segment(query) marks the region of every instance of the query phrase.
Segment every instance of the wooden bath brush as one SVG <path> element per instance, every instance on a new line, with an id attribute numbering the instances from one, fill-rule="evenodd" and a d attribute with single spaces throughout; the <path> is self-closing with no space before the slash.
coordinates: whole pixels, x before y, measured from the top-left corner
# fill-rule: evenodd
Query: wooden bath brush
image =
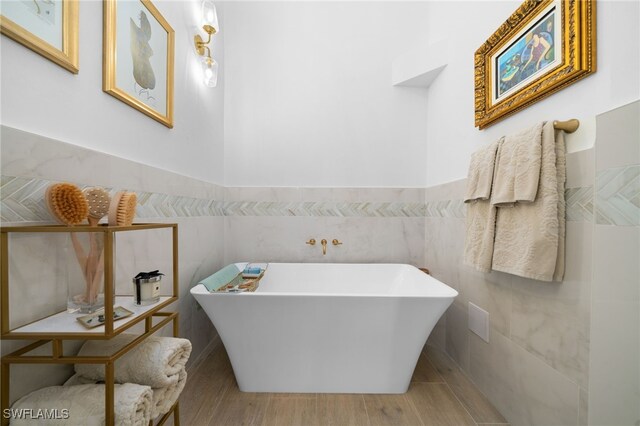
<path id="1" fill-rule="evenodd" d="M 82 192 L 76 185 L 69 183 L 57 183 L 49 186 L 45 193 L 45 197 L 48 208 L 56 220 L 63 224 L 71 226 L 76 225 L 82 222 L 87 218 L 89 207 L 86 199 Z M 87 275 L 87 258 L 75 232 L 70 232 L 71 239 L 79 263 L 86 281 L 88 285 L 91 281 Z"/>
<path id="2" fill-rule="evenodd" d="M 121 192 L 116 193 L 111 202 L 108 214 L 108 221 L 110 226 L 128 226 L 132 225 L 135 214 L 137 202 L 137 195 L 132 192 L 119 191 Z"/>
<path id="3" fill-rule="evenodd" d="M 88 203 L 88 221 L 90 226 L 97 226 L 101 219 L 109 213 L 110 199 L 109 193 L 105 189 L 98 187 L 91 187 L 83 189 L 83 193 Z"/>
<path id="4" fill-rule="evenodd" d="M 86 199 L 82 192 L 76 185 L 69 183 L 58 183 L 49 186 L 46 191 L 45 196 L 48 207 L 56 220 L 63 224 L 73 226 L 81 223 L 86 219 L 89 211 L 89 207 Z"/>
<path id="5" fill-rule="evenodd" d="M 102 218 L 108 214 L 110 203 L 110 198 L 109 194 L 105 189 L 98 187 L 91 187 L 83 189 L 83 193 L 88 203 L 88 221 L 90 226 L 97 226 Z M 99 288 L 99 283 L 101 272 L 98 271 L 98 254 L 100 251 L 95 233 L 89 233 L 90 248 L 87 263 L 87 273 L 88 281 L 86 298 L 90 302 L 94 302 L 97 295 L 96 289 Z M 98 281 L 97 288 L 94 283 Z"/>

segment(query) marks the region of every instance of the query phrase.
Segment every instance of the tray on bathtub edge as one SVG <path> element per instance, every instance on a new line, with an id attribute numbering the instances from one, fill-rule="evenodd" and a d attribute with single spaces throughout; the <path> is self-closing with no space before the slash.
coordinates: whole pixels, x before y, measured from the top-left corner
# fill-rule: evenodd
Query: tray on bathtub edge
<path id="1" fill-rule="evenodd" d="M 260 279 L 264 276 L 264 270 L 258 277 L 243 278 L 242 273 L 236 265 L 232 264 L 227 266 L 201 281 L 199 283 L 204 285 L 209 292 L 223 292 L 230 293 L 253 292 L 258 288 Z"/>

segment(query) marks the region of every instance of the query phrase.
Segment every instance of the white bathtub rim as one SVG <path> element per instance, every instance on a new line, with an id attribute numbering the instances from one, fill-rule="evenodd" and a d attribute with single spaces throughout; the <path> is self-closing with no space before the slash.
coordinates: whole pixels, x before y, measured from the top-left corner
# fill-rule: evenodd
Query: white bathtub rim
<path id="1" fill-rule="evenodd" d="M 412 298 L 417 299 L 449 299 L 457 297 L 459 294 L 457 290 L 451 288 L 452 293 L 447 295 L 422 295 L 408 294 L 404 295 L 390 294 L 373 294 L 351 293 L 323 293 L 301 292 L 271 292 L 267 293 L 253 292 L 230 293 L 222 292 L 209 292 L 202 284 L 198 284 L 191 288 L 191 294 L 196 295 L 211 295 L 217 297 L 234 297 L 238 296 L 247 297 L 277 297 L 329 297 L 333 298 L 340 297 L 345 297 L 374 298 L 387 299 L 391 298 L 402 299 Z"/>
<path id="2" fill-rule="evenodd" d="M 235 297 L 239 296 L 246 297 L 330 297 L 340 297 L 351 298 L 355 297 L 366 298 L 379 298 L 388 299 L 392 298 L 401 299 L 412 298 L 421 299 L 425 298 L 448 299 L 452 299 L 458 296 L 459 292 L 450 286 L 429 275 L 425 277 L 434 281 L 439 288 L 439 293 L 446 293 L 444 294 L 395 294 L 373 293 L 338 293 L 316 292 L 294 292 L 290 291 L 284 292 L 247 292 L 237 293 L 215 292 L 209 292 L 203 284 L 197 284 L 190 289 L 191 295 L 210 295 L 216 297 Z M 366 267 L 374 265 L 381 266 L 408 267 L 418 269 L 415 266 L 407 264 L 383 263 L 309 263 L 287 262 L 271 262 L 274 264 L 297 264 L 308 265 L 309 267 L 322 266 L 338 265 L 361 266 Z M 250 262 L 236 262 L 235 264 L 241 271 Z"/>

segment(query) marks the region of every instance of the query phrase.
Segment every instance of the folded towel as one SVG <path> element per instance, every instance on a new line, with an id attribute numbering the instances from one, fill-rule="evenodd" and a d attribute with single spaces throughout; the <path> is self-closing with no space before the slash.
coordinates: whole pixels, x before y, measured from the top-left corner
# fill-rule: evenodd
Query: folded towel
<path id="1" fill-rule="evenodd" d="M 467 180 L 467 193 L 464 201 L 469 202 L 475 200 L 487 200 L 490 198 L 494 172 L 496 155 L 497 150 L 503 139 L 501 139 L 473 153 L 471 157 Z"/>
<path id="2" fill-rule="evenodd" d="M 186 384 L 187 376 L 186 370 L 183 369 L 179 374 L 178 382 L 170 386 L 159 388 L 152 388 L 153 394 L 152 418 L 156 418 L 166 413 L 171 409 L 178 399 Z"/>
<path id="3" fill-rule="evenodd" d="M 11 420 L 11 425 L 67 425 L 90 426 L 105 425 L 105 386 L 101 384 L 86 384 L 77 386 L 53 386 L 37 390 L 23 397 L 14 403 L 11 409 L 33 409 L 34 413 L 41 409 L 56 410 L 60 413 L 62 409 L 67 409 L 69 418 L 64 420 L 58 419 L 21 419 L 15 418 Z M 122 426 L 137 426 L 148 425 L 151 418 L 152 391 L 150 387 L 131 383 L 115 385 L 114 398 L 115 424 Z"/>
<path id="4" fill-rule="evenodd" d="M 464 263 L 482 272 L 490 272 L 493 253 L 496 207 L 489 201 L 492 190 L 492 183 L 494 179 L 496 156 L 504 139 L 502 137 L 499 141 L 479 150 L 472 155 L 467 182 L 467 194 L 465 201 L 467 205 L 466 228 L 464 254 Z"/>
<path id="5" fill-rule="evenodd" d="M 491 197 L 491 202 L 498 207 L 512 207 L 517 202 L 533 202 L 537 196 L 540 174 L 542 150 L 541 145 L 542 123 L 538 123 L 534 126 L 523 131 L 505 137 L 503 142 L 498 149 L 493 187 Z"/>
<path id="6" fill-rule="evenodd" d="M 492 266 L 494 270 L 505 272 L 529 278 L 546 281 L 561 281 L 564 273 L 564 209 L 565 155 L 564 137 L 561 131 L 556 132 L 551 121 L 543 125 L 541 149 L 542 149 L 540 175 L 535 201 L 531 203 L 516 203 L 513 208 L 497 208 L 495 239 Z"/>
<path id="7" fill-rule="evenodd" d="M 165 387 L 179 382 L 179 374 L 185 367 L 190 355 L 192 348 L 190 340 L 178 338 L 150 336 L 115 362 L 115 382 L 120 383 L 136 383 L 156 388 Z M 95 356 L 113 353 L 137 337 L 137 335 L 129 334 L 121 334 L 109 340 L 90 340 L 85 342 L 77 355 L 81 356 Z M 100 364 L 75 364 L 75 372 L 87 378 L 99 381 L 104 380 L 104 366 Z"/>
<path id="8" fill-rule="evenodd" d="M 467 204 L 466 230 L 464 252 L 464 263 L 472 267 L 481 272 L 490 273 L 491 269 L 494 245 L 494 238 L 496 215 L 497 208 L 487 200 L 478 200 Z"/>
<path id="9" fill-rule="evenodd" d="M 169 386 L 160 388 L 152 388 L 152 398 L 151 419 L 155 419 L 160 416 L 165 414 L 171 409 L 178 399 L 185 386 L 187 378 L 186 370 L 180 370 L 178 382 Z M 94 384 L 98 382 L 92 379 L 88 379 L 76 373 L 64 383 L 64 386 L 73 386 L 85 384 Z"/>
<path id="10" fill-rule="evenodd" d="M 236 285 L 242 283 L 242 273 L 235 264 L 230 264 L 198 283 L 203 284 L 209 292 L 215 292 L 221 287 L 231 284 Z"/>

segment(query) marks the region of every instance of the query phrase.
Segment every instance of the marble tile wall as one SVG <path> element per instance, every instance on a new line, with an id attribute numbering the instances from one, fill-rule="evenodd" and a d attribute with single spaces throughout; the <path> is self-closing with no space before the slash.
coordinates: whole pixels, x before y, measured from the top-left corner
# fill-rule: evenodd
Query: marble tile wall
<path id="1" fill-rule="evenodd" d="M 588 403 L 588 419 L 590 424 L 609 424 L 632 425 L 640 424 L 640 320 L 640 121 L 640 101 L 625 106 L 600 115 L 597 122 L 597 142 L 595 148 L 595 187 L 597 191 L 595 199 L 595 221 L 593 239 L 593 275 L 591 317 L 590 365 Z"/>
<path id="2" fill-rule="evenodd" d="M 174 222 L 179 224 L 180 299 L 167 309 L 180 311 L 180 334 L 191 340 L 193 347 L 192 360 L 199 356 L 216 335 L 215 329 L 188 292 L 191 286 L 223 266 L 224 254 L 224 218 L 215 204 L 215 200 L 224 200 L 224 188 L 218 186 L 29 133 L 3 126 L 0 127 L 2 184 L 0 214 L 3 225 L 25 224 L 29 222 L 50 222 L 51 218 L 42 203 L 42 189 L 52 181 L 67 181 L 82 185 L 96 185 L 116 190 L 124 189 L 136 191 L 141 198 L 138 215 L 154 222 Z M 137 272 L 157 263 L 158 258 L 166 260 L 171 256 L 167 246 L 162 243 L 163 236 L 140 231 L 118 240 L 116 249 L 119 255 L 117 261 L 118 291 L 130 291 L 131 270 Z M 61 280 L 55 285 L 41 286 L 29 291 L 30 286 L 23 286 L 24 292 L 14 291 L 12 306 L 20 306 L 21 321 L 29 320 L 43 312 L 58 311 L 66 306 L 66 283 Z M 48 366 L 33 368 L 13 367 L 11 400 L 13 400 L 30 391 L 48 384 L 58 384 L 71 374 L 71 369 Z M 30 263 L 38 259 L 34 252 L 45 256 L 46 246 L 39 241 L 35 250 L 32 243 L 26 261 Z M 3 340 L 2 355 L 17 349 L 24 344 L 20 341 Z M 23 260 L 13 257 L 9 270 L 26 272 Z M 77 350 L 78 345 L 64 345 L 70 351 Z M 170 272 L 170 263 L 165 267 L 157 266 Z"/>
<path id="3" fill-rule="evenodd" d="M 567 154 L 567 187 L 566 271 L 563 283 L 547 283 L 496 272 L 482 274 L 461 264 L 464 241 L 464 219 L 452 214 L 425 219 L 425 264 L 435 277 L 457 289 L 460 294 L 434 331 L 428 343 L 444 348 L 512 424 L 638 424 L 640 413 L 637 402 L 640 398 L 640 309 L 638 305 L 640 290 L 640 228 L 637 223 L 640 218 L 640 138 L 638 128 L 639 102 L 597 116 L 598 135 L 595 148 Z M 468 330 L 468 301 L 490 312 L 490 338 L 488 344 Z M 439 200 L 454 200 L 463 198 L 465 179 L 425 189 L 425 203 L 429 205 Z"/>
<path id="4" fill-rule="evenodd" d="M 425 209 L 423 189 L 314 188 L 239 188 L 229 187 L 224 203 L 231 207 L 226 210 L 225 258 L 226 262 L 265 260 L 287 262 L 337 262 L 360 263 L 369 262 L 422 264 Z M 322 254 L 320 239 L 334 240 L 339 239 L 343 244 L 339 246 L 329 244 L 326 255 Z M 239 213 L 236 206 L 264 206 Z M 304 243 L 311 238 L 318 240 L 314 247 Z"/>
<path id="5" fill-rule="evenodd" d="M 549 283 L 526 279 L 499 272 L 480 273 L 462 264 L 465 226 L 464 219 L 453 217 L 427 218 L 425 229 L 425 265 L 430 269 L 433 276 L 457 289 L 460 294 L 436 328 L 444 329 L 444 339 L 434 341 L 435 332 L 428 343 L 443 346 L 507 419 L 514 424 L 576 424 L 579 407 L 579 393 L 582 385 L 587 390 L 588 382 L 588 365 L 591 235 L 590 225 L 584 222 L 567 222 L 567 271 L 564 283 Z M 474 303 L 490 313 L 490 338 L 488 344 L 468 330 L 468 302 Z M 452 198 L 463 197 L 465 180 L 426 189 L 426 198 L 448 196 Z"/>

